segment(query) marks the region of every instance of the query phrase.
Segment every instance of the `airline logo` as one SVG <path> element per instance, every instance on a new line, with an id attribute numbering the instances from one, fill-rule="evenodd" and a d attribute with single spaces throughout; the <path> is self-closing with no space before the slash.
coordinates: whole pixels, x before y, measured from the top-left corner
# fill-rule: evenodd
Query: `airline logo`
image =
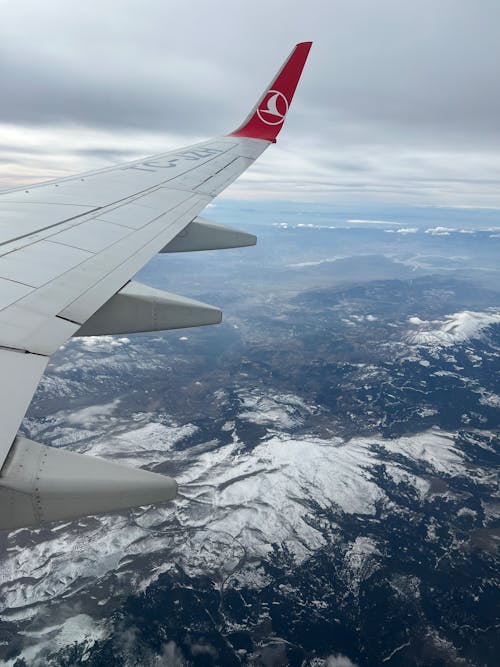
<path id="1" fill-rule="evenodd" d="M 284 120 L 289 107 L 289 104 L 284 94 L 276 90 L 269 90 L 261 103 L 257 109 L 257 114 L 262 122 L 268 125 L 280 125 Z"/>

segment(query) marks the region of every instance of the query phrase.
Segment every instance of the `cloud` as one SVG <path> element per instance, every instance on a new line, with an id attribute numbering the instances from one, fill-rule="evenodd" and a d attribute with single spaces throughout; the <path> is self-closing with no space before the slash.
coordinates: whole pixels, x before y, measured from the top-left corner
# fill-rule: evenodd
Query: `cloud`
<path id="1" fill-rule="evenodd" d="M 130 339 L 126 337 L 119 337 L 107 335 L 100 336 L 83 336 L 78 339 L 81 344 L 86 348 L 101 348 L 106 346 L 117 347 L 121 347 L 130 343 Z"/>
<path id="2" fill-rule="evenodd" d="M 288 199 L 307 201 L 391 201 L 466 206 L 500 206 L 500 91 L 496 80 L 500 49 L 496 27 L 500 18 L 500 5 L 494 0 L 472 5 L 464 0 L 422 1 L 410 7 L 395 0 L 326 3 L 321 0 L 311 0 L 306 7 L 300 0 L 281 0 L 265 6 L 266 22 L 254 6 L 220 0 L 216 7 L 198 0 L 173 8 L 160 0 L 150 0 L 145 8 L 134 0 L 111 0 L 98 6 L 93 2 L 70 7 L 61 0 L 44 5 L 28 0 L 10 5 L 0 24 L 0 58 L 3 65 L 0 119 L 4 148 L 0 149 L 0 181 L 6 184 L 39 180 L 165 150 L 231 130 L 241 122 L 295 41 L 312 38 L 315 44 L 280 143 L 224 196 L 235 198 Z M 20 136 L 38 134 L 32 150 L 24 143 Z"/>
<path id="3" fill-rule="evenodd" d="M 353 224 L 361 223 L 363 224 L 386 225 L 400 225 L 401 223 L 393 221 L 380 220 L 362 219 L 350 219 L 346 222 Z"/>
<path id="4" fill-rule="evenodd" d="M 436 236 L 446 236 L 450 235 L 451 232 L 455 232 L 456 230 L 457 229 L 440 226 L 438 226 L 438 227 L 426 229 L 424 233 Z"/>
<path id="5" fill-rule="evenodd" d="M 296 263 L 292 263 L 287 265 L 291 268 L 304 268 L 314 266 L 318 266 L 325 263 L 332 263 L 337 261 L 343 258 L 342 256 L 333 256 L 335 257 L 321 259 L 312 261 L 308 261 Z"/>
<path id="6" fill-rule="evenodd" d="M 116 399 L 110 403 L 91 406 L 74 411 L 69 412 L 67 419 L 70 424 L 83 426 L 86 428 L 94 428 L 98 424 L 109 423 L 109 417 L 116 409 L 120 403 L 120 399 Z"/>
<path id="7" fill-rule="evenodd" d="M 154 655 L 151 651 L 149 658 L 149 662 L 148 667 L 188 667 L 188 663 L 184 659 L 180 648 L 172 641 L 164 643 L 160 655 Z"/>
<path id="8" fill-rule="evenodd" d="M 410 234 L 414 234 L 418 232 L 418 228 L 400 228 L 395 230 L 391 229 L 383 230 L 387 233 L 391 233 Z"/>

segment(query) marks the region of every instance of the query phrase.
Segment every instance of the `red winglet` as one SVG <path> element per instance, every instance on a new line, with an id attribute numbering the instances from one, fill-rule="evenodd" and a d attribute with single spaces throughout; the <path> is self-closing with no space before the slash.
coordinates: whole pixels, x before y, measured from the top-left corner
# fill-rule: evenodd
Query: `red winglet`
<path id="1" fill-rule="evenodd" d="M 312 42 L 304 42 L 296 45 L 294 49 L 282 67 L 273 81 L 266 90 L 248 117 L 241 126 L 229 136 L 235 136 L 255 138 L 274 142 L 282 127 L 309 52 Z"/>

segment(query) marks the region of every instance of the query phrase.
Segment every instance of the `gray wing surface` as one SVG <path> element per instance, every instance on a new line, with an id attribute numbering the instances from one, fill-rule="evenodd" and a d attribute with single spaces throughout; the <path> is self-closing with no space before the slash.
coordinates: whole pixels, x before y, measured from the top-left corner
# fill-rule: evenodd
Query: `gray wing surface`
<path id="1" fill-rule="evenodd" d="M 168 500 L 176 495 L 176 483 L 169 477 L 47 447 L 17 436 L 17 431 L 51 355 L 72 336 L 161 330 L 220 322 L 220 311 L 214 307 L 160 291 L 130 280 L 157 253 L 233 247 L 255 244 L 254 236 L 206 221 L 198 216 L 209 202 L 241 175 L 275 139 L 259 136 L 268 132 L 267 123 L 260 133 L 254 121 L 250 131 L 241 128 L 233 134 L 177 150 L 117 166 L 28 187 L 11 189 L 0 194 L 0 424 L 0 528 L 9 528 Z M 284 71 L 296 76 L 292 92 L 282 89 L 290 102 L 302 68 L 297 72 L 297 45 L 269 89 L 279 85 Z"/>

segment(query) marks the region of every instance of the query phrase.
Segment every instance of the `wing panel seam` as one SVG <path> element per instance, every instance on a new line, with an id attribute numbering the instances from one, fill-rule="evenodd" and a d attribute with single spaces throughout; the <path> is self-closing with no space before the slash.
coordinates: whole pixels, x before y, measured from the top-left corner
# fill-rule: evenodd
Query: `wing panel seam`
<path id="1" fill-rule="evenodd" d="M 28 238 L 35 235 L 55 227 L 66 223 L 84 216 L 89 215 L 98 211 L 104 207 L 96 207 L 96 208 L 89 210 L 84 213 L 82 213 L 46 226 L 29 233 L 25 234 L 0 242 L 0 246 L 6 245 L 24 238 Z M 4 256 L 11 253 L 9 252 L 14 252 L 18 249 L 14 249 L 4 254 Z"/>
<path id="2" fill-rule="evenodd" d="M 172 177 L 154 185 L 122 198 L 101 206 L 96 207 L 76 215 L 38 229 L 29 233 L 20 235 L 1 242 L 0 246 L 6 245 L 22 239 L 31 237 L 58 226 L 86 216 L 90 216 L 94 213 L 100 212 L 111 207 L 119 208 L 125 201 L 130 200 L 130 203 L 149 192 L 153 192 L 161 188 L 167 183 L 174 180 L 179 177 L 193 171 L 197 168 L 208 164 L 215 159 L 225 154 L 235 147 L 231 146 L 220 153 L 211 157 L 199 165 L 196 165 Z M 61 204 L 52 202 L 51 205 L 72 205 L 70 204 Z M 42 187 L 42 184 L 37 184 L 37 187 Z M 16 248 L 9 252 L 15 252 Z M 139 160 L 136 164 L 140 164 Z"/>

